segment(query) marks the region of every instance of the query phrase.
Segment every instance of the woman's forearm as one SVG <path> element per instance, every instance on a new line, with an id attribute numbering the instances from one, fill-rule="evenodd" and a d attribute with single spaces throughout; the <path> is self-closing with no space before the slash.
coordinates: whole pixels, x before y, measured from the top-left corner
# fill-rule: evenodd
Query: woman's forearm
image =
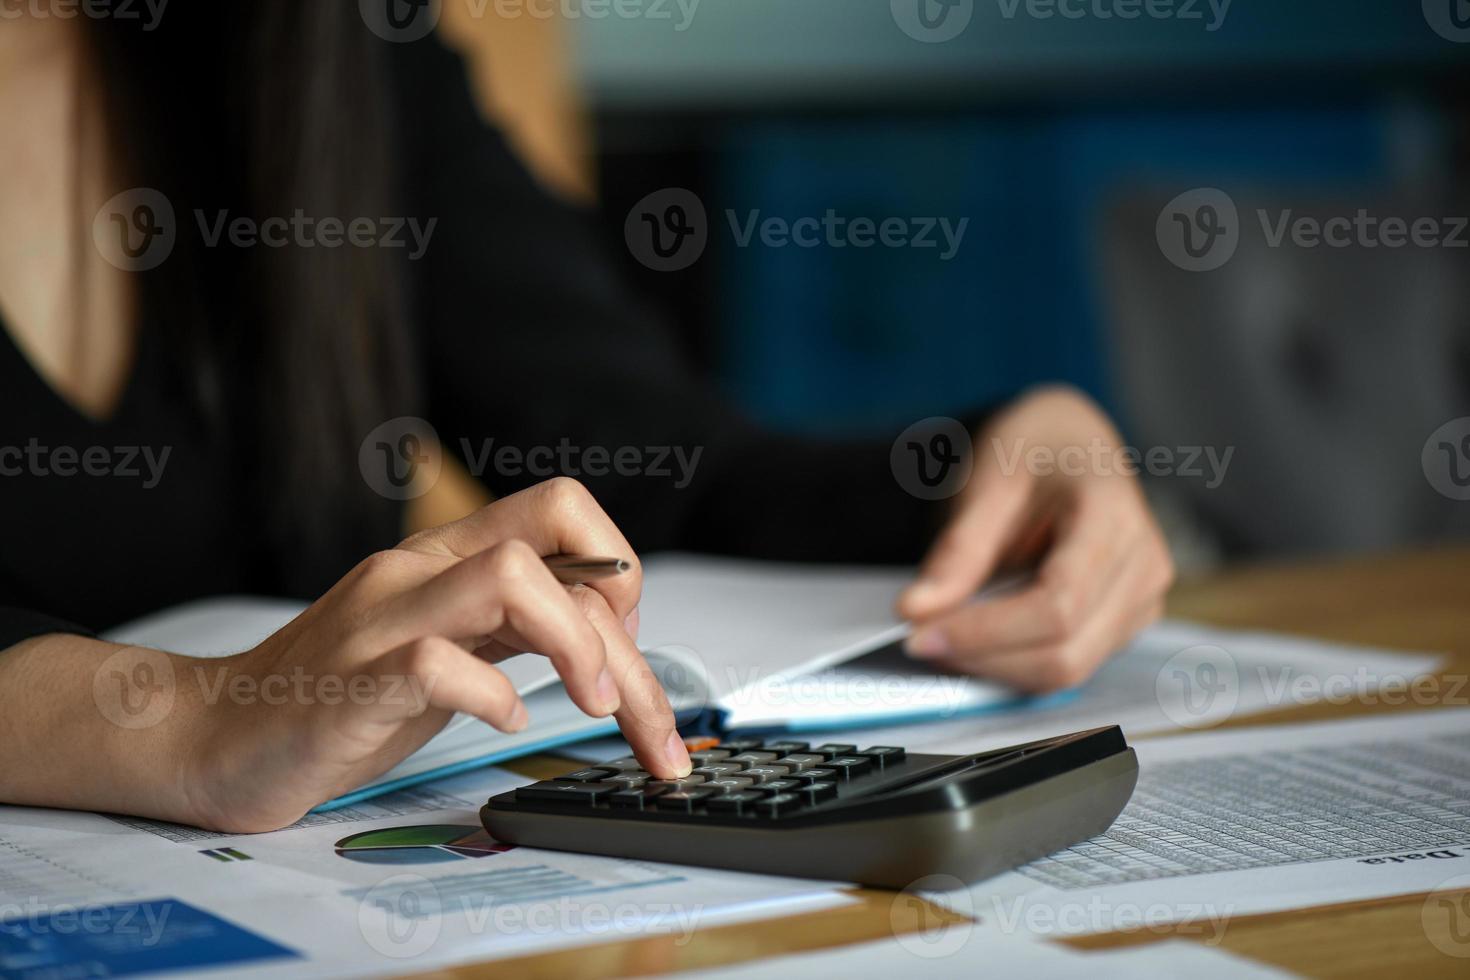
<path id="1" fill-rule="evenodd" d="M 0 653 L 0 803 L 124 812 L 180 822 L 196 822 L 197 811 L 191 799 L 197 745 L 202 739 L 197 685 L 183 683 L 188 658 L 66 634 L 52 634 L 27 640 Z"/>

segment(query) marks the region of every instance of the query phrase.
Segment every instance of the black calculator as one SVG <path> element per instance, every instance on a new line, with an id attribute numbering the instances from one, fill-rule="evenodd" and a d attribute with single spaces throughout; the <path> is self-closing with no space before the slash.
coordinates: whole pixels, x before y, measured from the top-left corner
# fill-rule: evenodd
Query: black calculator
<path id="1" fill-rule="evenodd" d="M 1111 726 L 971 755 L 908 754 L 903 747 L 734 738 L 690 752 L 695 768 L 686 779 L 657 780 L 630 757 L 586 767 L 491 798 L 481 810 L 483 826 L 497 839 L 517 845 L 902 888 L 927 875 L 944 874 L 975 882 L 1105 832 L 1129 800 L 1137 779 L 1137 762 L 1119 727 Z"/>

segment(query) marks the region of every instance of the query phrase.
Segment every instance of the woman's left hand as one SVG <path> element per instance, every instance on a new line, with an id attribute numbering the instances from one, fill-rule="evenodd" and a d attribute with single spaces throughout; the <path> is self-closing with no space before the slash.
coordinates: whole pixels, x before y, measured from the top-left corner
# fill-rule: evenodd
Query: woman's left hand
<path id="1" fill-rule="evenodd" d="M 1167 545 L 1146 503 L 1130 462 L 1120 455 L 1121 437 L 1097 405 L 1074 389 L 1050 387 L 1027 395 L 1002 412 L 976 438 L 974 474 L 957 499 L 958 509 L 926 557 L 917 580 L 899 597 L 899 613 L 915 625 L 907 646 L 910 655 L 954 671 L 984 676 L 1027 691 L 1043 692 L 1079 685 L 1140 629 L 1161 615 L 1164 595 L 1174 578 Z M 1035 563 L 1036 578 L 1016 593 L 974 602 L 975 591 L 1000 569 Z"/>

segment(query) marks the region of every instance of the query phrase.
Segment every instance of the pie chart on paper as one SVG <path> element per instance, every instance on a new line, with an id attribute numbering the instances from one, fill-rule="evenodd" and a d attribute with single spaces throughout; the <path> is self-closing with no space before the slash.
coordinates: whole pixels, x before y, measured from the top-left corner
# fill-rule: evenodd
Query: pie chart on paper
<path id="1" fill-rule="evenodd" d="M 399 865 L 439 863 L 485 857 L 511 850 L 514 845 L 498 842 L 477 825 L 417 825 L 368 831 L 346 837 L 336 842 L 335 847 L 338 856 L 361 863 Z"/>

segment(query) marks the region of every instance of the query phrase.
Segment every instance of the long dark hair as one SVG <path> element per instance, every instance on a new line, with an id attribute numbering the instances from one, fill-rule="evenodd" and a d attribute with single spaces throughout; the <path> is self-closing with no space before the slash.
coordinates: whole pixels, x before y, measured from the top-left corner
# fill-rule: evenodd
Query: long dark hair
<path id="1" fill-rule="evenodd" d="M 374 425 L 410 410 L 414 399 L 404 325 L 404 284 L 396 262 L 378 248 L 208 248 L 194 221 L 195 208 L 255 219 L 305 213 L 342 218 L 396 214 L 387 44 L 367 30 L 354 3 L 257 0 L 172 6 L 150 30 L 124 19 L 92 24 L 93 60 L 106 97 L 110 140 L 122 187 L 145 186 L 160 190 L 175 204 L 178 238 L 169 258 L 137 279 L 143 328 L 159 331 L 207 426 L 249 454 L 244 468 L 275 554 L 293 556 L 278 570 L 286 586 L 312 590 L 322 584 L 307 558 L 334 552 L 332 539 L 357 520 L 380 520 L 393 509 L 372 495 L 358 475 L 357 446 Z"/>

